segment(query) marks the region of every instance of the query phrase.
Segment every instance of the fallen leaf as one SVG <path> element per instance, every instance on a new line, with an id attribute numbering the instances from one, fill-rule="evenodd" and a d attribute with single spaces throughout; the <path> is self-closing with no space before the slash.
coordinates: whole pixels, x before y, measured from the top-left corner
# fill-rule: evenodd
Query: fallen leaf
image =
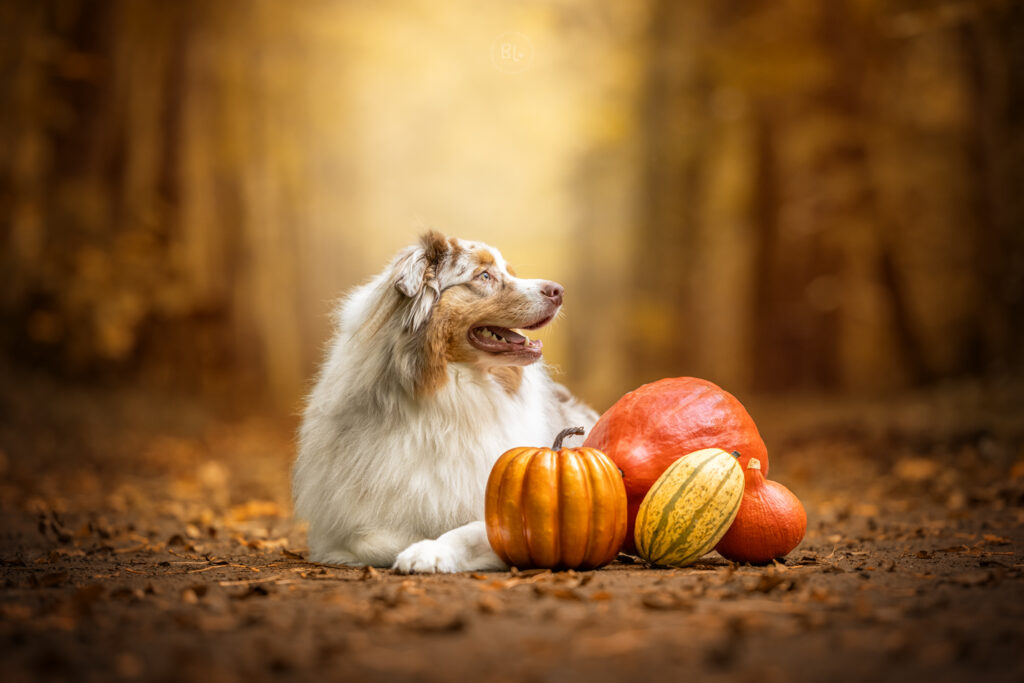
<path id="1" fill-rule="evenodd" d="M 522 578 L 528 578 L 546 574 L 551 574 L 551 569 L 541 569 L 537 568 L 533 569 L 521 570 L 515 567 L 511 567 L 510 570 L 511 575 Z"/>
<path id="2" fill-rule="evenodd" d="M 538 585 L 534 585 L 534 593 L 539 597 L 552 597 L 560 600 L 573 601 L 583 601 L 584 597 L 574 588 L 556 588 Z"/>
<path id="3" fill-rule="evenodd" d="M 435 633 L 447 632 L 451 633 L 463 630 L 467 624 L 466 618 L 460 613 L 443 613 L 427 615 L 403 624 L 408 628 L 415 631 Z"/>
<path id="4" fill-rule="evenodd" d="M 147 548 L 148 543 L 141 543 L 136 545 L 122 548 L 118 548 L 114 550 L 114 553 L 119 554 L 131 553 L 138 552 Z"/>
<path id="5" fill-rule="evenodd" d="M 678 593 L 672 592 L 661 592 L 657 593 L 649 593 L 642 598 L 641 603 L 645 608 L 663 611 L 675 610 L 692 611 L 694 607 L 692 600 Z"/>
<path id="6" fill-rule="evenodd" d="M 812 601 L 831 605 L 837 604 L 841 601 L 836 594 L 829 590 L 823 587 L 814 587 L 808 593 L 807 598 Z"/>
<path id="7" fill-rule="evenodd" d="M 248 548 L 262 551 L 283 548 L 287 545 L 288 539 L 283 537 L 276 539 L 247 539 L 236 534 L 233 539 L 240 544 Z"/>
<path id="8" fill-rule="evenodd" d="M 782 590 L 791 590 L 794 586 L 794 582 L 776 574 L 762 574 L 757 583 L 749 590 L 752 592 L 769 593 L 776 589 L 781 587 Z"/>
<path id="9" fill-rule="evenodd" d="M 993 534 L 983 534 L 983 542 L 990 545 L 1009 545 L 1013 543 L 1011 539 L 1003 537 L 998 536 Z"/>
<path id="10" fill-rule="evenodd" d="M 51 551 L 47 554 L 36 559 L 34 563 L 43 564 L 52 563 L 62 558 L 75 557 L 81 557 L 86 554 L 83 550 L 76 548 L 58 548 Z"/>
<path id="11" fill-rule="evenodd" d="M 972 549 L 965 545 L 960 545 L 958 546 L 953 546 L 942 548 L 935 549 L 933 552 L 951 553 L 968 553 Z"/>
<path id="12" fill-rule="evenodd" d="M 979 566 L 984 567 L 993 567 L 1005 569 L 1010 569 L 1011 567 L 1004 563 L 997 560 L 985 559 L 979 560 Z"/>
<path id="13" fill-rule="evenodd" d="M 242 504 L 233 506 L 229 511 L 229 515 L 233 521 L 240 522 L 259 517 L 278 517 L 283 516 L 283 512 L 280 506 L 276 502 L 261 500 L 253 500 Z"/>
<path id="14" fill-rule="evenodd" d="M 248 579 L 226 580 L 218 581 L 217 585 L 226 587 L 229 586 L 250 586 L 265 583 L 290 583 L 290 581 L 274 578 L 268 578 L 264 579 Z"/>

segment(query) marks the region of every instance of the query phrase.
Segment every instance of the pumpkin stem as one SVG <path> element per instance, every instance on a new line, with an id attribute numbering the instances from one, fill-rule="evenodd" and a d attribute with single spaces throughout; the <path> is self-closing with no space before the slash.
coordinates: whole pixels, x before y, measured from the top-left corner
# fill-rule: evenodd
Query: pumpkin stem
<path id="1" fill-rule="evenodd" d="M 583 426 L 578 427 L 566 428 L 559 432 L 554 441 L 553 450 L 558 450 L 562 448 L 562 442 L 567 436 L 574 435 L 582 435 L 586 432 Z"/>
<path id="2" fill-rule="evenodd" d="M 734 457 L 738 459 L 742 456 L 738 450 L 735 450 L 730 454 Z"/>
<path id="3" fill-rule="evenodd" d="M 752 469 L 761 470 L 761 464 L 758 458 L 751 458 L 748 462 L 747 469 Z"/>

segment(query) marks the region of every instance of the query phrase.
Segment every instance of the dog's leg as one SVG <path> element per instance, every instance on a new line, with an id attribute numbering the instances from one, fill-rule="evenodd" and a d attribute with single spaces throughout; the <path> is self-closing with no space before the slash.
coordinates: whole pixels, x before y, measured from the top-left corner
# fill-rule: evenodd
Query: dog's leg
<path id="1" fill-rule="evenodd" d="M 389 567 L 393 564 L 398 553 L 409 544 L 409 535 L 399 534 L 386 530 L 375 530 L 348 536 L 344 543 L 317 548 L 311 543 L 310 559 L 316 562 L 335 565 Z"/>
<path id="2" fill-rule="evenodd" d="M 414 543 L 399 554 L 393 568 L 402 573 L 448 573 L 464 571 L 472 571 L 503 570 L 508 568 L 493 551 L 487 538 L 484 521 L 476 521 L 447 532 L 435 540 L 425 540 Z"/>

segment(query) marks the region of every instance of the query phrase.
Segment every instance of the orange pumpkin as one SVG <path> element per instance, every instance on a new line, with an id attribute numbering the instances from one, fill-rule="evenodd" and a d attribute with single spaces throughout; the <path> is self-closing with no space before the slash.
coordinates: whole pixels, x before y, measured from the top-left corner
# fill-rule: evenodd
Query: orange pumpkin
<path id="1" fill-rule="evenodd" d="M 637 512 L 647 492 L 662 473 L 680 457 L 705 448 L 719 448 L 728 452 L 739 451 L 741 467 L 745 467 L 749 458 L 757 458 L 767 474 L 768 460 L 766 448 L 752 419 L 737 399 L 711 382 L 691 377 L 660 379 L 625 395 L 600 417 L 583 445 L 600 449 L 623 471 L 628 500 L 628 530 L 623 550 L 635 553 L 634 526 Z"/>
<path id="2" fill-rule="evenodd" d="M 615 558 L 626 533 L 626 495 L 620 471 L 604 454 L 593 448 L 561 448 L 562 441 L 568 434 L 583 434 L 583 428 L 565 429 L 557 436 L 552 449 L 527 447 L 510 449 L 500 457 L 492 470 L 486 487 L 485 516 L 488 539 L 496 554 L 509 565 L 524 568 L 528 567 L 590 569 L 606 564 Z"/>

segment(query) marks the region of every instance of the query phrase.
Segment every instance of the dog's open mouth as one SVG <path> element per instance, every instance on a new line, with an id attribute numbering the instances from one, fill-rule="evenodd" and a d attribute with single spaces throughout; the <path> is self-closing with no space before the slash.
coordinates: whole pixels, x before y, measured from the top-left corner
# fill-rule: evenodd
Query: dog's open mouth
<path id="1" fill-rule="evenodd" d="M 475 347 L 483 351 L 496 354 L 506 354 L 530 356 L 537 358 L 541 355 L 543 345 L 540 340 L 532 340 L 520 332 L 512 329 L 498 326 L 488 325 L 471 329 L 468 336 L 470 343 Z M 550 316 L 537 323 L 524 327 L 525 330 L 537 329 L 550 321 Z"/>

